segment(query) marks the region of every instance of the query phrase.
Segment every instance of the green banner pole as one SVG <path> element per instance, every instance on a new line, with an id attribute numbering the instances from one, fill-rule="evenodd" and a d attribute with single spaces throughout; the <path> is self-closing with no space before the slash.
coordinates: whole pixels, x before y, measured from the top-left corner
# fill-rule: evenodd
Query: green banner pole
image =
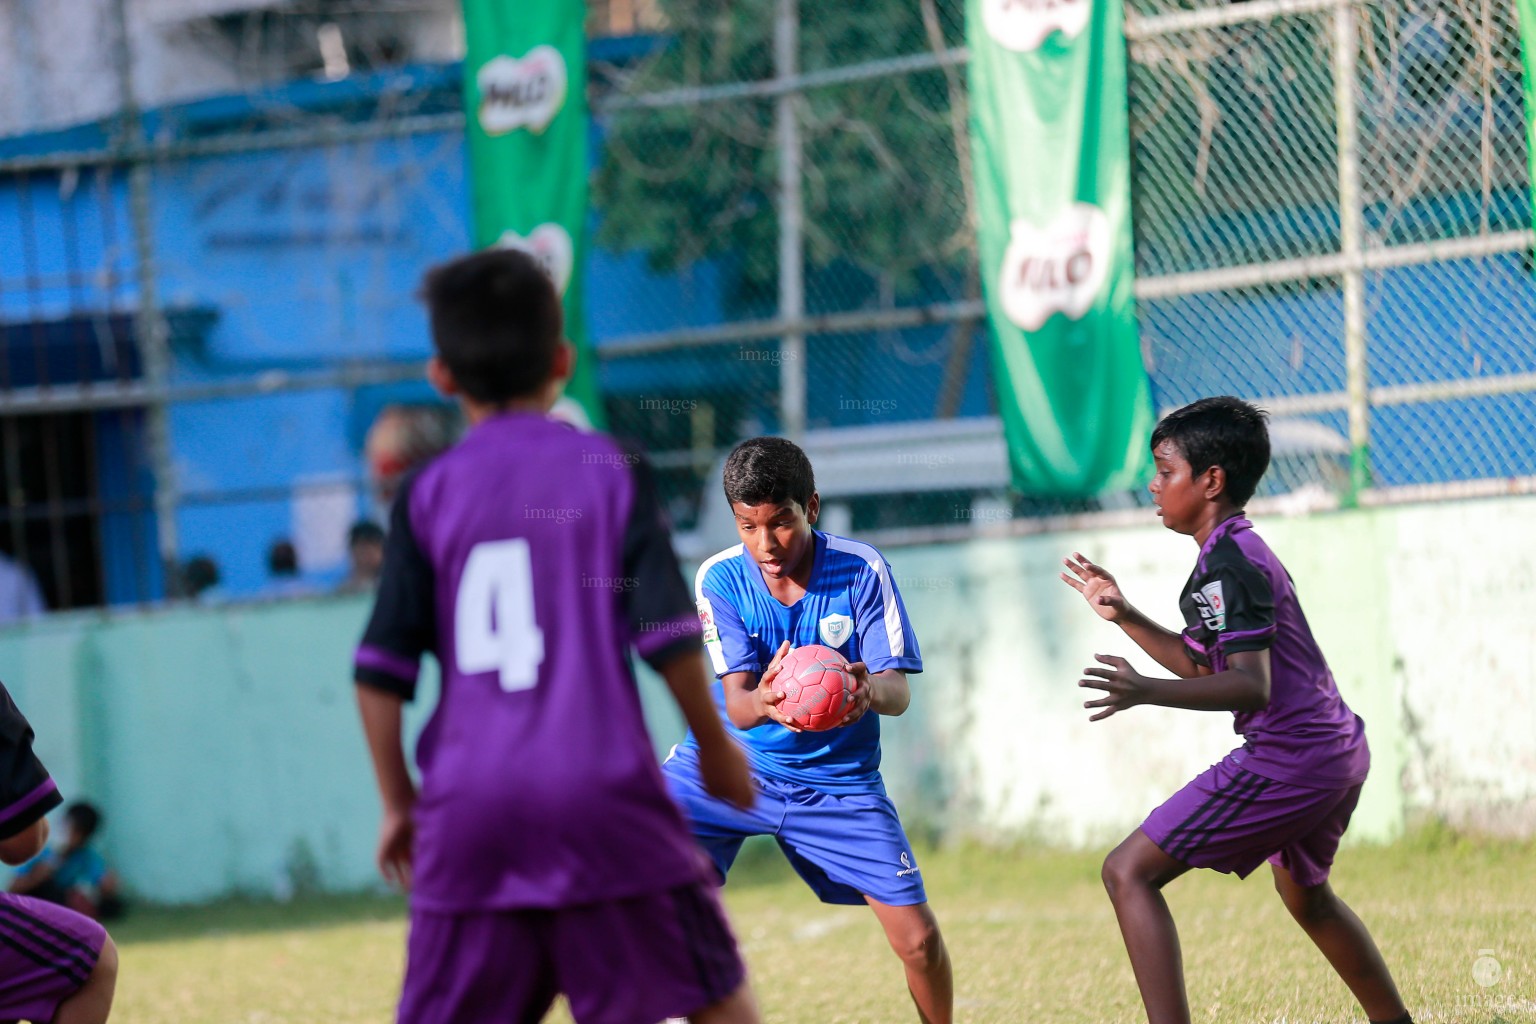
<path id="1" fill-rule="evenodd" d="M 978 204 L 980 260 L 1000 409 L 1008 442 L 1013 486 L 1023 494 L 1080 498 L 1139 484 L 1150 467 L 1147 445 L 1154 417 L 1134 310 L 1126 60 L 1120 0 L 967 0 L 973 162 Z"/>
<path id="2" fill-rule="evenodd" d="M 1523 67 L 1523 91 L 1528 145 L 1527 152 L 1530 169 L 1529 186 L 1532 190 L 1533 216 L 1533 225 L 1536 225 L 1536 0 L 1515 0 L 1520 30 Z"/>
<path id="3" fill-rule="evenodd" d="M 604 420 L 584 318 L 584 281 L 588 195 L 588 114 L 586 102 L 585 0 L 463 0 L 466 37 L 465 88 L 474 246 L 512 245 L 539 257 L 563 293 L 567 336 L 577 348 L 577 367 L 566 393 L 598 427 Z"/>

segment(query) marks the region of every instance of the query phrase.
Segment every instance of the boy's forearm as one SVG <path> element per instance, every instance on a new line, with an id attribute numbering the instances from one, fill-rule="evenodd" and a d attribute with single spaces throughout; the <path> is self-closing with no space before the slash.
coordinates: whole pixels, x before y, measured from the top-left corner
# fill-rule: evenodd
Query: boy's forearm
<path id="1" fill-rule="evenodd" d="M 898 716 L 904 713 L 910 705 L 910 685 L 904 673 L 897 669 L 888 669 L 868 677 L 871 690 L 870 710 L 877 714 L 889 716 Z"/>
<path id="2" fill-rule="evenodd" d="M 687 652 L 672 659 L 658 668 L 688 727 L 701 745 L 727 740 L 722 724 L 709 692 L 709 682 L 702 660 L 696 652 Z M 728 701 L 728 714 L 733 710 Z"/>
<path id="3" fill-rule="evenodd" d="M 1149 688 L 1141 703 L 1186 710 L 1244 712 L 1261 710 L 1268 703 L 1268 694 L 1263 681 L 1244 671 L 1230 669 L 1197 679 L 1148 680 Z"/>
<path id="4" fill-rule="evenodd" d="M 1128 605 L 1118 623 L 1130 639 L 1159 664 L 1182 679 L 1189 679 L 1201 675 L 1201 668 L 1190 656 L 1181 635 L 1164 628 L 1133 607 Z"/>
<path id="5" fill-rule="evenodd" d="M 406 763 L 402 737 L 403 698 L 360 683 L 355 687 L 364 731 L 382 800 L 387 809 L 402 810 L 414 803 L 416 791 Z"/>

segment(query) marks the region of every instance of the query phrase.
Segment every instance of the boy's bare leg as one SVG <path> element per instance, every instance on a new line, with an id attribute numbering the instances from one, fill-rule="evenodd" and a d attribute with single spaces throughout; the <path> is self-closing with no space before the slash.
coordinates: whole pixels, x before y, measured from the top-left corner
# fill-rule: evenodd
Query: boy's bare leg
<path id="1" fill-rule="evenodd" d="M 1276 888 L 1289 911 L 1347 985 L 1371 1021 L 1396 1021 L 1406 1016 L 1407 1011 L 1384 960 L 1366 927 L 1348 906 L 1336 896 L 1327 882 L 1309 887 L 1298 884 L 1284 867 L 1272 864 Z"/>
<path id="2" fill-rule="evenodd" d="M 953 984 L 950 960 L 934 915 L 926 903 L 907 906 L 890 906 L 866 896 L 867 901 L 879 920 L 893 949 L 902 960 L 910 993 L 923 1024 L 951 1024 L 953 1011 Z"/>
<path id="3" fill-rule="evenodd" d="M 72 996 L 61 1003 L 52 1020 L 52 1024 L 103 1024 L 107 1021 L 114 996 L 118 967 L 118 953 L 111 937 L 106 937 L 95 967 L 84 986 Z"/>
<path id="4" fill-rule="evenodd" d="M 736 991 L 722 1000 L 693 1014 L 687 1019 L 694 1024 L 758 1024 L 760 1017 L 748 982 L 743 982 Z"/>
<path id="5" fill-rule="evenodd" d="M 1102 879 L 1113 905 L 1150 1024 L 1189 1024 L 1190 1016 L 1184 980 L 1181 951 L 1174 921 L 1160 889 L 1189 870 L 1189 866 L 1167 855 L 1138 829 L 1109 854 L 1103 865 Z"/>

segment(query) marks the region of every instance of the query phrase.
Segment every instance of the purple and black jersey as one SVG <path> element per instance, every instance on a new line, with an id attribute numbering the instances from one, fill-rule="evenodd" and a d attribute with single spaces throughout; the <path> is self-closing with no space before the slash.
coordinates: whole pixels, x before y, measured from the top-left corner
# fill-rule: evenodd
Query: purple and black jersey
<path id="1" fill-rule="evenodd" d="M 62 798 L 47 771 L 33 752 L 33 730 L 4 687 L 0 684 L 0 840 L 8 839 L 22 832 L 60 804 Z"/>
<path id="2" fill-rule="evenodd" d="M 414 905 L 439 912 L 562 907 L 656 892 L 707 877 L 707 867 L 662 783 L 628 659 L 631 648 L 656 666 L 701 648 L 699 621 L 673 553 L 666 521 L 643 460 L 605 435 L 582 431 L 542 415 L 517 413 L 487 419 L 410 481 L 394 504 L 378 601 L 356 657 L 357 682 L 413 698 L 420 657 L 430 651 L 442 669 L 442 695 L 416 750 L 422 778 L 414 856 Z"/>
<path id="3" fill-rule="evenodd" d="M 1234 729 L 1248 741 L 1232 758 L 1248 772 L 1281 782 L 1316 788 L 1346 788 L 1364 782 L 1370 761 L 1362 720 L 1344 703 L 1303 613 L 1288 572 L 1245 517 L 1239 515 L 1221 522 L 1207 539 L 1179 602 L 1187 625 L 1182 638 L 1193 660 L 1219 673 L 1232 653 L 1269 649 L 1271 667 L 1270 703 L 1260 711 L 1235 713 Z"/>

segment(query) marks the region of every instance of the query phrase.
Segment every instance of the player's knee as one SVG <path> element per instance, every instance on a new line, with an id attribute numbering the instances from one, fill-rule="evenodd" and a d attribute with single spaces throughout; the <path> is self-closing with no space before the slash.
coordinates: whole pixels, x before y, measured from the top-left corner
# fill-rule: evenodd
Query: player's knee
<path id="1" fill-rule="evenodd" d="M 1133 859 L 1117 848 L 1106 856 L 1101 868 L 1101 881 L 1112 900 L 1125 891 L 1141 881 Z"/>
<path id="2" fill-rule="evenodd" d="M 925 969 L 941 961 L 945 955 L 943 941 L 937 923 L 932 920 L 924 920 L 897 930 L 888 936 L 893 949 L 906 965 L 921 969 Z"/>
<path id="3" fill-rule="evenodd" d="M 1277 879 L 1276 887 L 1292 917 L 1304 926 L 1319 923 L 1335 918 L 1338 913 L 1338 901 L 1330 886 L 1325 883 L 1317 886 L 1305 887 L 1284 883 Z"/>

